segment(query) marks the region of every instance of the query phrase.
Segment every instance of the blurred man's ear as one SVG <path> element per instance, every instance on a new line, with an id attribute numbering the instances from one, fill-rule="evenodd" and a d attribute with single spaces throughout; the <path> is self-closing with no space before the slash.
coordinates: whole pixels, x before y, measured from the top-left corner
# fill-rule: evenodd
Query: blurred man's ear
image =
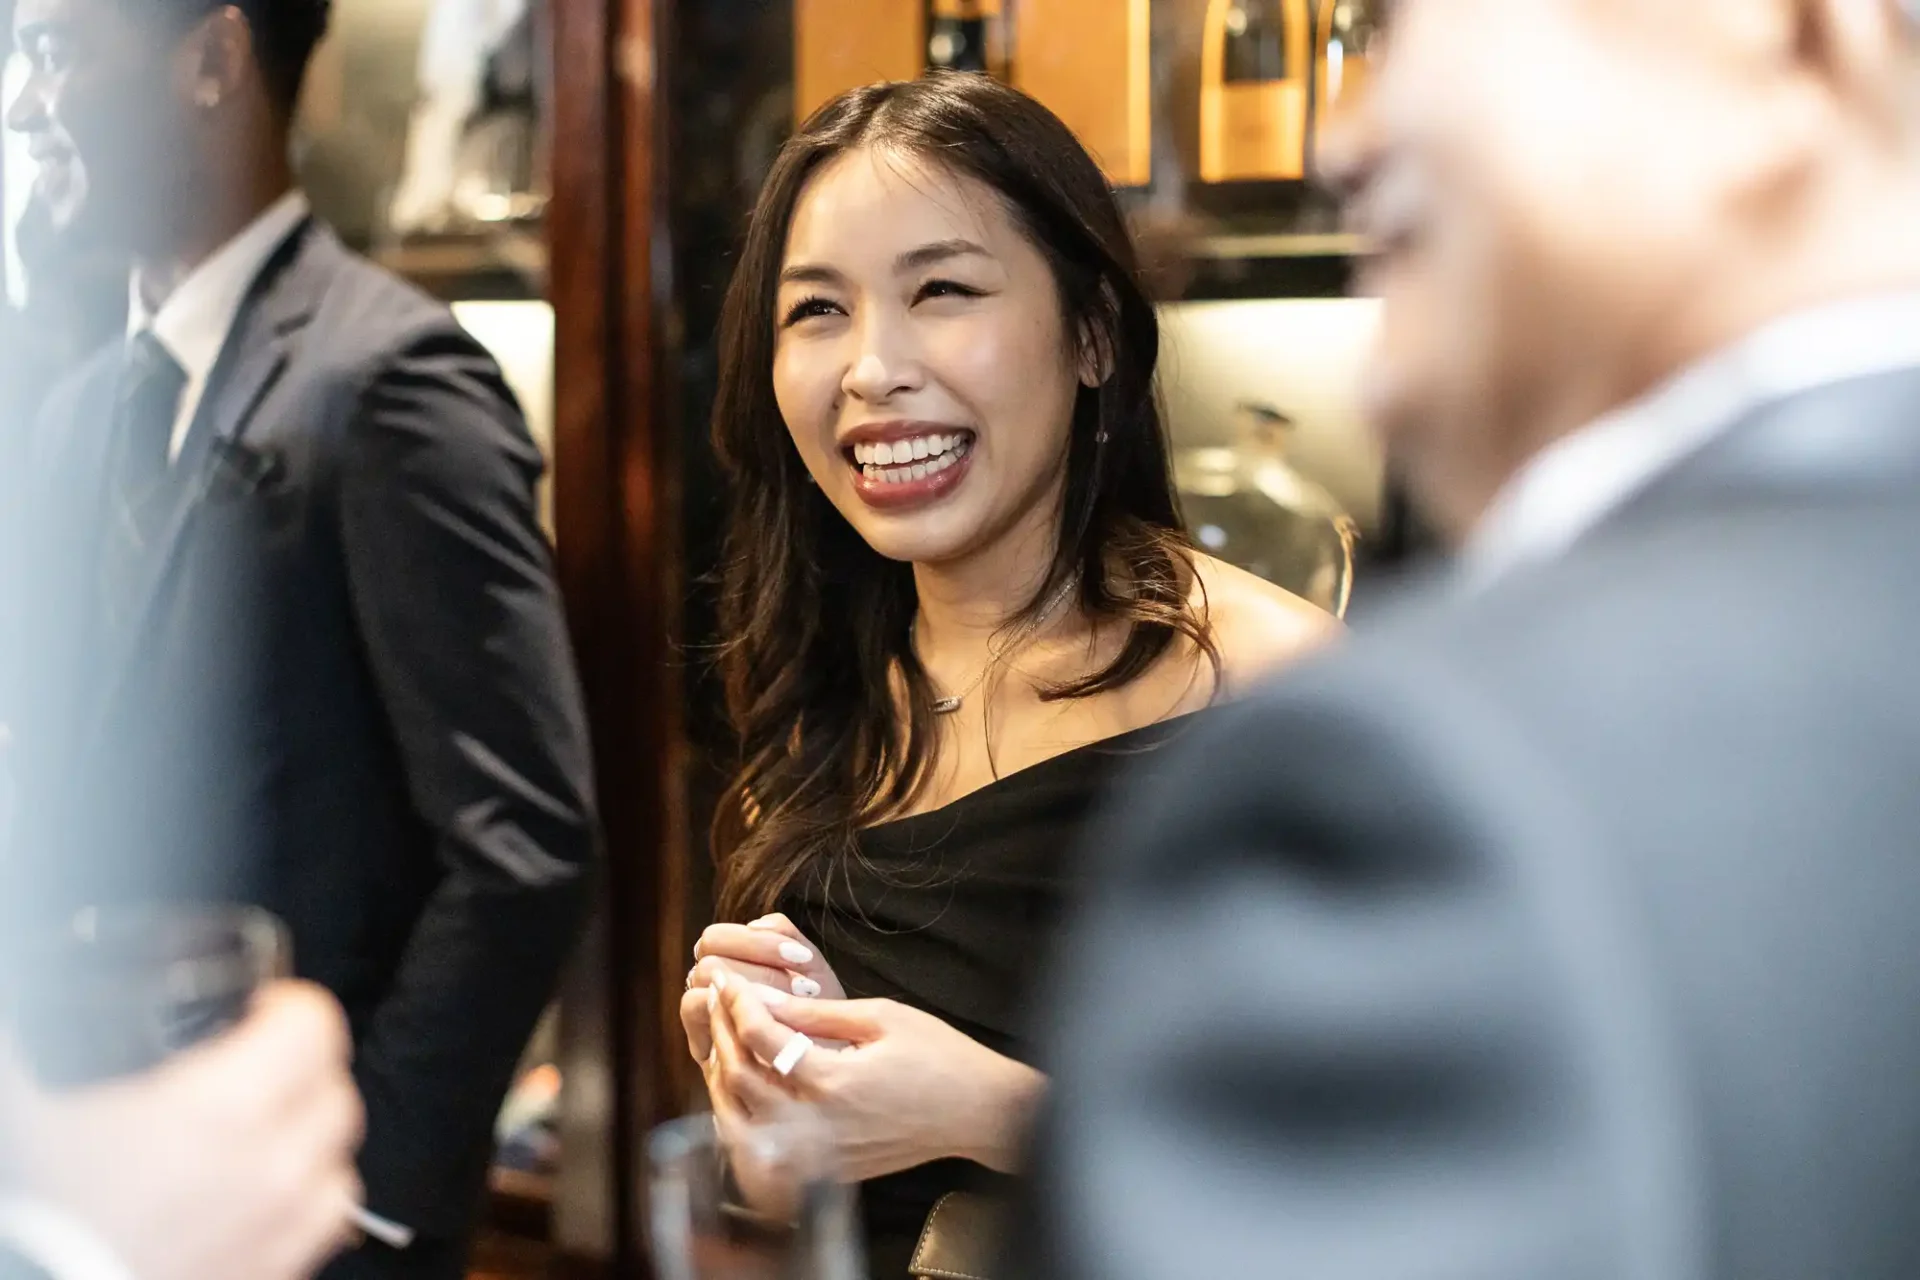
<path id="1" fill-rule="evenodd" d="M 202 111 L 217 111 L 238 101 L 253 75 L 254 53 L 251 27 L 239 10 L 230 4 L 215 9 L 197 24 L 182 46 L 191 103 Z"/>
<path id="2" fill-rule="evenodd" d="M 1797 53 L 1804 68 L 1820 76 L 1843 105 L 1865 113 L 1892 136 L 1908 134 L 1920 125 L 1914 115 L 1916 75 L 1920 75 L 1920 0 L 1791 0 L 1797 27 Z"/>
<path id="3" fill-rule="evenodd" d="M 1907 65 L 1907 82 L 1906 107 L 1916 135 L 1920 135 L 1920 0 L 1895 0 L 1906 43 Z"/>

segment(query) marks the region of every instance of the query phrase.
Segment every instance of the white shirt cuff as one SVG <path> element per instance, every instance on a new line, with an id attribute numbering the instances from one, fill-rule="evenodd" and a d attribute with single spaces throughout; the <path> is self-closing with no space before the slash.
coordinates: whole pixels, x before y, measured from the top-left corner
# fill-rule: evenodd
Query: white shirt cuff
<path id="1" fill-rule="evenodd" d="M 118 1255 L 88 1227 L 72 1215 L 44 1202 L 11 1196 L 0 1196 L 0 1242 L 57 1280 L 138 1280 Z"/>

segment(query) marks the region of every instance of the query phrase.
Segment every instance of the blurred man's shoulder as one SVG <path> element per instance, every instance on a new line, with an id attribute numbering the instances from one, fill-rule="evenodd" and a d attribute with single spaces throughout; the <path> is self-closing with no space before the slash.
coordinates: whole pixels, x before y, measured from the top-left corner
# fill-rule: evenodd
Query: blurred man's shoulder
<path id="1" fill-rule="evenodd" d="M 411 371 L 431 379 L 447 366 L 439 357 L 453 356 L 462 367 L 482 368 L 497 375 L 497 361 L 457 318 L 448 303 L 430 295 L 422 287 L 344 244 L 330 228 L 317 224 L 294 272 L 318 284 L 306 330 L 296 350 L 300 378 L 340 393 L 356 395 L 397 372 Z"/>
<path id="2" fill-rule="evenodd" d="M 37 441 L 48 433 L 65 431 L 80 417 L 97 418 L 105 426 L 105 415 L 91 410 L 82 414 L 82 402 L 91 393 L 104 394 L 124 347 L 123 341 L 116 337 L 80 359 L 70 368 L 42 386 L 42 390 L 34 396 L 32 405 L 19 415 L 22 428 Z M 17 371 L 8 368 L 7 375 Z"/>
<path id="3" fill-rule="evenodd" d="M 449 305 L 408 279 L 343 243 L 330 228 L 318 227 L 308 252 L 316 256 L 328 279 L 322 302 L 313 320 L 318 329 L 346 349 L 383 349 L 425 333 L 458 333 L 462 331 Z"/>
<path id="4" fill-rule="evenodd" d="M 1894 660 L 1900 638 L 1920 629 L 1920 587 L 1897 587 L 1896 550 L 1920 538 L 1920 503 L 1905 504 L 1756 507 L 1688 512 L 1667 520 L 1601 529 L 1562 554 L 1478 583 L 1466 572 L 1437 572 L 1407 585 L 1356 623 L 1351 637 L 1269 687 L 1273 705 L 1287 701 L 1298 680 L 1347 691 L 1389 685 L 1417 697 L 1422 681 L 1405 679 L 1410 669 L 1474 694 L 1475 700 L 1570 724 L 1599 723 L 1631 707 L 1642 725 L 1698 705 L 1700 698 L 1816 687 L 1850 664 Z"/>

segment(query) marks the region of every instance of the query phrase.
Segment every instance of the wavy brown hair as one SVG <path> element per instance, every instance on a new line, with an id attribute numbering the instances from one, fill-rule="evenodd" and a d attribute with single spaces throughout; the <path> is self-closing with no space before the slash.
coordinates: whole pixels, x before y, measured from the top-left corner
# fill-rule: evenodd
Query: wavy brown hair
<path id="1" fill-rule="evenodd" d="M 1155 380 L 1160 334 L 1122 213 L 1100 169 L 1062 122 L 1029 97 L 982 75 L 947 74 L 853 90 L 819 110 L 782 149 L 760 196 L 722 313 L 720 386 L 713 417 L 714 444 L 731 483 L 731 508 L 722 579 L 720 668 L 741 758 L 713 823 L 721 919 L 739 920 L 770 911 L 797 876 L 854 855 L 858 831 L 902 812 L 926 780 L 935 740 L 932 686 L 911 642 L 917 599 L 911 566 L 877 554 L 812 484 L 778 410 L 772 381 L 778 279 L 791 217 L 807 182 L 824 164 L 852 150 L 872 148 L 942 166 L 991 188 L 1052 267 L 1068 334 L 1078 334 L 1107 377 L 1097 388 L 1081 387 L 1073 412 L 1060 534 L 1047 578 L 1008 627 L 1026 626 L 1072 581 L 1090 619 L 1127 628 L 1125 644 L 1105 668 L 1042 694 L 1055 699 L 1086 697 L 1136 680 L 1183 637 L 1219 669 L 1205 608 L 1193 606 L 1194 560 L 1179 514 Z"/>

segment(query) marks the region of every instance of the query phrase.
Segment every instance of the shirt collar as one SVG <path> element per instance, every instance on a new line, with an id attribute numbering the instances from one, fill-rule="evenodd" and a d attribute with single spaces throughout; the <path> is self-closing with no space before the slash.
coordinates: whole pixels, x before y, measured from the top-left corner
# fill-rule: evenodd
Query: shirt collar
<path id="1" fill-rule="evenodd" d="M 1864 297 L 1807 309 L 1776 320 L 1685 370 L 1644 397 L 1602 417 L 1536 454 L 1505 486 L 1466 543 L 1461 564 L 1472 583 L 1482 584 L 1523 563 L 1559 554 L 1650 483 L 1765 405 L 1829 384 L 1920 365 L 1920 291 Z"/>
<path id="2" fill-rule="evenodd" d="M 266 262 L 309 213 L 309 202 L 301 191 L 288 192 L 183 279 L 156 312 L 147 307 L 137 270 L 132 278 L 128 333 L 130 337 L 149 329 L 191 378 L 206 378 L 218 358 L 248 292 Z"/>

